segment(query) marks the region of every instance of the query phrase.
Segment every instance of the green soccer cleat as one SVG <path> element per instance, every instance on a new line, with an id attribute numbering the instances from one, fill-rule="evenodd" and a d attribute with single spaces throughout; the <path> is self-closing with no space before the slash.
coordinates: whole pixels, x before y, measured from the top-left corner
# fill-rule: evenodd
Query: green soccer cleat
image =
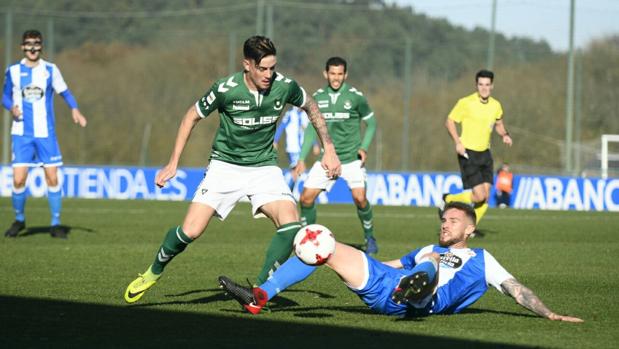
<path id="1" fill-rule="evenodd" d="M 144 294 L 144 293 L 156 283 L 159 277 L 159 276 L 152 273 L 149 268 L 147 272 L 143 274 L 138 274 L 138 277 L 128 285 L 124 295 L 124 298 L 127 303 L 134 303 L 138 301 Z"/>

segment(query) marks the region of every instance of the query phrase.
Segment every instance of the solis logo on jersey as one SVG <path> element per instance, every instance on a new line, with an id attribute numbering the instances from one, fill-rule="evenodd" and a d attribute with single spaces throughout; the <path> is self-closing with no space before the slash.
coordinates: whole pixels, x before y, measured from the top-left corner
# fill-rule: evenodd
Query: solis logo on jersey
<path id="1" fill-rule="evenodd" d="M 350 114 L 347 112 L 335 112 L 337 113 L 324 112 L 323 115 L 326 120 L 343 119 L 348 119 L 350 118 Z"/>
<path id="2" fill-rule="evenodd" d="M 462 264 L 462 259 L 459 257 L 450 252 L 446 252 L 446 253 L 440 255 L 440 260 L 441 264 L 443 264 L 447 266 L 455 269 L 459 268 Z"/>
<path id="3" fill-rule="evenodd" d="M 27 102 L 32 103 L 41 99 L 44 97 L 44 90 L 37 86 L 33 85 L 27 85 L 29 86 L 25 86 L 22 90 L 22 96 L 23 100 Z"/>
<path id="4" fill-rule="evenodd" d="M 272 124 L 276 122 L 278 118 L 278 116 L 260 116 L 262 117 L 254 118 L 233 118 L 233 122 L 238 125 L 240 125 L 246 127 L 262 125 L 267 125 Z"/>
<path id="5" fill-rule="evenodd" d="M 250 100 L 234 100 L 233 103 L 232 109 L 235 110 L 237 110 L 246 111 L 250 109 Z"/>

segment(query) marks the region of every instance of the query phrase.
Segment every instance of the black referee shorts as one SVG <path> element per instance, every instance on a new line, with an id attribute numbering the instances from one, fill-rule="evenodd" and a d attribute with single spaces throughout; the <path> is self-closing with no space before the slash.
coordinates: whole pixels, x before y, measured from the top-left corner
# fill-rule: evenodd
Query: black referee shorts
<path id="1" fill-rule="evenodd" d="M 458 160 L 464 189 L 470 189 L 480 184 L 485 183 L 493 184 L 493 160 L 489 149 L 480 152 L 467 149 L 465 150 L 468 155 L 468 159 L 458 154 Z"/>

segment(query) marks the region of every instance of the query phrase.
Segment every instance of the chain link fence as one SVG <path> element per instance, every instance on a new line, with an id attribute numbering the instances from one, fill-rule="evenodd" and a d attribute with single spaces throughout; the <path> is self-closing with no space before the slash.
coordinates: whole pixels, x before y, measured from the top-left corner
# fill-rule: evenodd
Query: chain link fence
<path id="1" fill-rule="evenodd" d="M 101 4 L 78 1 L 61 10 L 49 4 L 27 8 L 25 3 L 0 4 L 0 14 L 5 32 L 2 44 L 6 65 L 20 59 L 19 43 L 24 29 L 37 28 L 44 33 L 44 56 L 58 65 L 89 123 L 85 130 L 73 125 L 67 108 L 61 100 L 56 101 L 57 134 L 66 164 L 131 165 L 160 166 L 167 162 L 181 117 L 216 79 L 241 69 L 242 44 L 247 37 L 259 33 L 272 37 L 278 49 L 278 70 L 294 78 L 310 92 L 326 85 L 321 73 L 327 58 L 336 55 L 346 58 L 350 65 L 348 82 L 366 95 L 377 117 L 378 129 L 367 164 L 369 170 L 436 171 L 458 171 L 454 147 L 443 125 L 447 115 L 458 99 L 474 92 L 474 73 L 487 65 L 490 33 L 481 29 L 469 31 L 417 14 L 413 11 L 370 1 L 343 2 L 271 1 L 178 1 L 173 9 L 114 2 L 107 9 Z M 546 43 L 496 35 L 493 54 L 496 77 L 494 95 L 503 105 L 506 125 L 514 139 L 514 147 L 506 148 L 494 133 L 492 143 L 495 162 L 509 162 L 515 171 L 524 172 L 598 175 L 599 171 L 599 138 L 602 133 L 619 133 L 619 85 L 619 45 L 614 38 L 592 45 L 577 55 L 574 166 L 572 173 L 564 173 L 566 81 L 567 59 L 565 54 L 553 52 Z M 202 121 L 195 130 L 182 158 L 182 165 L 200 167 L 206 164 L 218 118 L 214 116 Z M 5 129 L 2 139 L 4 147 L 8 143 Z"/>

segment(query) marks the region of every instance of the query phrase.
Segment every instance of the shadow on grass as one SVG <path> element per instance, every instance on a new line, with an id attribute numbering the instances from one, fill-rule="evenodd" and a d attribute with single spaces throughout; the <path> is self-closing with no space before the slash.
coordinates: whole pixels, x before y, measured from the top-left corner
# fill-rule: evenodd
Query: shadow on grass
<path id="1" fill-rule="evenodd" d="M 266 316 L 236 315 L 232 316 L 170 311 L 123 306 L 114 306 L 71 302 L 65 301 L 5 296 L 0 296 L 0 346 L 4 348 L 21 347 L 164 347 L 169 348 L 174 346 L 219 348 L 230 347 L 288 347 L 292 348 L 353 346 L 378 348 L 402 346 L 411 347 L 494 348 L 498 346 L 508 348 L 526 348 L 521 346 L 439 337 L 346 327 L 280 321 Z"/>
<path id="2" fill-rule="evenodd" d="M 285 296 L 286 294 L 299 293 L 310 294 L 317 298 L 333 299 L 336 296 L 322 292 L 311 290 L 298 289 L 292 290 L 288 289 L 285 293 L 281 293 L 276 297 L 269 301 L 268 307 L 263 309 L 262 313 L 293 313 L 294 317 L 309 318 L 324 318 L 333 317 L 338 312 L 343 312 L 370 316 L 374 315 L 380 317 L 384 316 L 374 312 L 366 306 L 327 306 L 305 307 L 301 306 L 298 302 Z M 177 294 L 168 294 L 164 296 L 168 298 L 184 297 L 188 295 L 198 295 L 202 293 L 211 293 L 210 295 L 204 296 L 190 300 L 174 301 L 151 303 L 145 302 L 128 306 L 130 307 L 145 308 L 154 306 L 171 305 L 204 304 L 215 302 L 234 300 L 223 292 L 220 288 L 212 288 L 210 289 L 200 289 L 188 291 Z M 490 309 L 476 308 L 468 308 L 463 310 L 460 314 L 469 314 L 473 315 L 490 313 L 501 315 L 532 318 L 536 318 L 537 316 L 530 314 L 500 311 Z M 427 316 L 399 318 L 396 321 L 422 321 Z M 240 307 L 239 310 L 224 310 L 230 313 L 246 313 Z"/>
<path id="3" fill-rule="evenodd" d="M 50 234 L 52 226 L 35 226 L 33 227 L 28 227 L 16 237 L 20 238 L 27 237 L 39 234 Z M 84 227 L 75 227 L 63 225 L 58 226 L 69 236 L 70 233 L 76 231 L 81 231 L 91 233 L 96 231 L 92 229 Z"/>
<path id="4" fill-rule="evenodd" d="M 190 300 L 173 300 L 165 302 L 150 303 L 146 302 L 142 302 L 137 304 L 129 305 L 129 307 L 147 307 L 167 305 L 204 304 L 219 301 L 224 301 L 233 300 L 233 298 L 227 295 L 219 288 L 213 288 L 209 289 L 202 289 L 192 290 L 176 294 L 168 294 L 164 296 L 171 299 L 191 295 L 196 295 L 200 297 Z M 284 297 L 280 294 L 269 302 L 273 306 L 269 309 L 278 309 L 275 311 L 297 306 L 300 304 L 291 299 Z M 335 298 L 335 296 L 325 293 L 312 290 L 286 290 L 286 293 L 301 293 L 312 294 L 318 298 Z M 199 296 L 203 293 L 216 293 L 205 296 Z"/>
<path id="5" fill-rule="evenodd" d="M 520 317 L 535 318 L 539 318 L 539 316 L 531 314 L 520 313 L 510 312 L 500 311 L 488 309 L 478 308 L 468 308 L 463 310 L 460 314 L 480 314 L 489 313 L 503 315 Z"/>

